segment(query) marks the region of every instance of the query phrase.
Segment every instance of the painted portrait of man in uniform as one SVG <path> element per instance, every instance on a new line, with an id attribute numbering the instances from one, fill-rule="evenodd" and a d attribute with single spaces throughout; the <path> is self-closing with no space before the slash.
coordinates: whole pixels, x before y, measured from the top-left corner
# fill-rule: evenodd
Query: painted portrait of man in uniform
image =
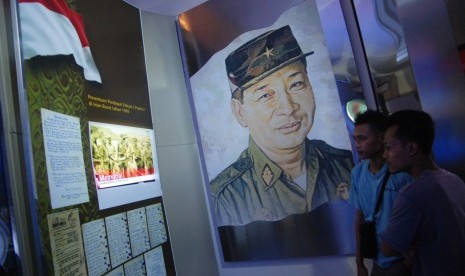
<path id="1" fill-rule="evenodd" d="M 290 215 L 308 212 L 329 201 L 338 199 L 337 189 L 350 181 L 350 171 L 353 165 L 351 151 L 334 148 L 321 140 L 306 138 L 313 126 L 316 105 L 312 86 L 307 75 L 307 57 L 314 52 L 303 53 L 292 32 L 291 27 L 287 25 L 267 32 L 247 42 L 229 55 L 225 60 L 231 91 L 231 109 L 238 123 L 249 131 L 249 147 L 240 154 L 239 158 L 211 181 L 211 188 L 215 213 L 219 225 L 241 225 L 256 221 L 274 221 L 282 219 Z"/>
<path id="2" fill-rule="evenodd" d="M 298 229 L 313 241 L 327 239 L 322 232 L 332 232 L 321 222 L 333 213 L 325 206 L 345 202 L 353 162 L 349 136 L 343 116 L 339 97 L 315 2 L 306 1 L 283 12 L 273 24 L 241 34 L 225 47 L 213 55 L 190 79 L 192 97 L 202 151 L 208 177 L 212 215 L 218 228 L 225 258 L 230 260 L 269 259 L 345 253 L 350 252 L 353 247 L 343 252 L 335 250 L 311 250 L 305 247 L 313 242 L 301 240 L 304 247 L 298 249 L 288 239 L 298 238 L 295 234 Z M 267 235 L 276 247 L 271 250 L 294 251 L 291 255 L 280 254 L 276 256 L 254 255 L 253 248 L 264 248 L 256 234 L 253 241 L 245 233 L 263 233 L 263 229 L 271 229 L 272 235 Z M 302 220 L 306 226 L 294 225 L 297 220 Z M 312 227 L 312 231 L 307 231 L 304 227 Z M 280 238 L 287 241 L 280 244 Z M 239 244 L 245 239 L 248 243 Z M 315 213 L 310 217 L 302 217 Z"/>

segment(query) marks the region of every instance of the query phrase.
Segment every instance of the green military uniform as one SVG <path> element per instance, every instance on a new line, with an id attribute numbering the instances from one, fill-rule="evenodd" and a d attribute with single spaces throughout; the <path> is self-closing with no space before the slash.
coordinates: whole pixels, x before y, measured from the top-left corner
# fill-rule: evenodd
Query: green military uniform
<path id="1" fill-rule="evenodd" d="M 353 166 L 353 161 L 351 152 L 347 150 L 337 149 L 327 144 L 323 141 L 306 139 L 305 145 L 306 151 L 305 159 L 307 171 L 307 187 L 306 191 L 294 182 L 292 178 L 261 151 L 251 137 L 249 147 L 241 153 L 240 157 L 231 165 L 219 174 L 211 183 L 211 189 L 218 226 L 227 225 L 242 225 L 254 221 L 272 221 L 279 220 L 293 214 L 306 213 L 327 202 L 338 199 L 337 192 L 338 185 L 342 183 L 350 183 L 350 173 Z"/>

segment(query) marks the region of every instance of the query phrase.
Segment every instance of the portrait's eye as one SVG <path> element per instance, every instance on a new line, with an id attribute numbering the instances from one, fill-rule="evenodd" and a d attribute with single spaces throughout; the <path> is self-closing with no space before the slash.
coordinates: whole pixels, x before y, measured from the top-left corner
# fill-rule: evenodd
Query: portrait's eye
<path id="1" fill-rule="evenodd" d="M 303 80 L 299 77 L 290 82 L 289 86 L 288 91 L 292 92 L 296 92 L 301 90 L 305 88 L 306 84 L 304 80 Z"/>
<path id="2" fill-rule="evenodd" d="M 291 89 L 295 89 L 298 88 L 303 87 L 304 83 L 303 81 L 296 81 L 298 82 L 293 82 L 290 87 Z"/>
<path id="3" fill-rule="evenodd" d="M 272 93 L 263 93 L 257 98 L 257 102 L 265 102 L 271 99 L 272 97 Z"/>

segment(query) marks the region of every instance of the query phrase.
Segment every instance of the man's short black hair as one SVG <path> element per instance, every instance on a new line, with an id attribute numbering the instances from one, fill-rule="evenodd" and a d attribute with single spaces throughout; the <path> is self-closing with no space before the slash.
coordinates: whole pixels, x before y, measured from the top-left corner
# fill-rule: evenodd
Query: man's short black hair
<path id="1" fill-rule="evenodd" d="M 435 132 L 434 122 L 431 116 L 427 113 L 423 111 L 411 110 L 403 110 L 394 113 L 388 117 L 387 124 L 388 127 L 395 126 L 399 126 L 395 134 L 398 139 L 404 140 L 410 142 L 416 142 L 419 146 L 420 150 L 426 155 L 428 155 L 432 152 L 432 148 L 434 140 Z"/>
<path id="2" fill-rule="evenodd" d="M 371 110 L 366 110 L 366 111 L 357 115 L 354 122 L 354 125 L 357 126 L 364 124 L 368 124 L 372 130 L 379 133 L 383 133 L 385 132 L 387 128 L 386 121 L 386 116 L 382 113 L 377 111 Z"/>

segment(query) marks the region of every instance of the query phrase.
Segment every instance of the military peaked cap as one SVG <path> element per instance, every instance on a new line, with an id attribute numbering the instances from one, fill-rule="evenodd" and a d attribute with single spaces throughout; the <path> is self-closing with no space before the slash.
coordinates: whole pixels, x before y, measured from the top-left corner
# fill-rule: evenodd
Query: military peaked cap
<path id="1" fill-rule="evenodd" d="M 278 29 L 267 32 L 249 41 L 230 54 L 229 54 L 225 61 L 232 95 L 237 90 L 243 91 L 259 81 L 291 63 L 310 55 L 314 52 L 303 53 L 292 32 L 288 25 Z"/>

